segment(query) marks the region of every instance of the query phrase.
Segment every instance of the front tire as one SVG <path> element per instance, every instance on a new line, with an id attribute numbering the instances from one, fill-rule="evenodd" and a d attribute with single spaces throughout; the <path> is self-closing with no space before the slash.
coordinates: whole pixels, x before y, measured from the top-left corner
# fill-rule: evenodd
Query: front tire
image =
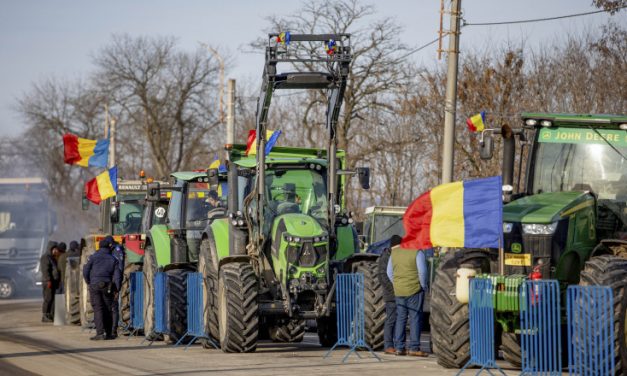
<path id="1" fill-rule="evenodd" d="M 614 321 L 613 325 L 614 331 L 614 343 L 615 357 L 613 360 L 615 365 L 616 375 L 620 375 L 627 374 L 627 366 L 626 323 L 627 299 L 626 289 L 627 285 L 627 260 L 618 256 L 610 255 L 600 255 L 602 256 L 593 257 L 586 263 L 581 275 L 580 285 L 585 286 L 608 286 L 612 288 L 614 301 Z M 598 343 L 598 336 L 589 329 L 586 333 L 587 337 L 582 344 L 588 353 L 590 350 L 590 346 L 585 344 Z M 589 317 L 595 314 L 594 312 L 585 313 L 587 305 L 580 307 L 583 311 L 583 317 Z M 598 353 L 596 359 L 601 359 L 602 354 Z M 582 325 L 590 325 L 587 322 Z M 591 348 L 598 348 L 595 345 Z"/>
<path id="2" fill-rule="evenodd" d="M 321 317 L 316 319 L 316 328 L 320 345 L 323 347 L 331 347 L 337 343 L 338 337 L 337 328 L 336 313 L 335 313 L 327 317 Z"/>
<path id="3" fill-rule="evenodd" d="M 299 343 L 303 340 L 305 332 L 305 320 L 291 319 L 293 320 L 285 319 L 283 320 L 279 319 L 269 327 L 269 337 L 273 342 L 286 343 Z"/>
<path id="4" fill-rule="evenodd" d="M 220 344 L 223 351 L 230 353 L 246 353 L 255 351 L 258 339 L 258 328 L 259 316 L 257 299 L 258 291 L 257 278 L 251 265 L 246 262 L 235 262 L 223 265 L 219 274 L 218 300 L 219 314 L 219 324 Z"/>
<path id="5" fill-rule="evenodd" d="M 143 304 L 144 326 L 144 331 L 145 337 L 149 340 L 155 340 L 160 338 L 160 335 L 155 333 L 155 314 L 154 309 L 155 295 L 154 280 L 157 269 L 156 257 L 155 256 L 154 249 L 151 245 L 147 245 L 145 249 L 143 269 L 144 277 L 143 281 L 144 285 L 144 299 Z"/>
<path id="6" fill-rule="evenodd" d="M 353 268 L 353 273 L 362 273 L 364 277 L 364 312 L 365 320 L 364 325 L 366 343 L 374 350 L 382 349 L 384 344 L 384 327 L 386 318 L 385 307 L 385 302 L 383 296 L 383 288 L 379 282 L 378 273 L 378 263 L 375 261 L 365 261 L 354 264 Z"/>
<path id="7" fill-rule="evenodd" d="M 220 336 L 219 330 L 217 300 L 218 302 L 218 277 L 217 260 L 214 260 L 214 250 L 212 246 L 212 239 L 203 239 L 200 246 L 198 268 L 198 272 L 202 273 L 203 285 L 203 301 L 204 331 L 210 335 L 217 343 Z M 210 347 L 210 344 L 204 344 L 205 347 Z"/>
<path id="8" fill-rule="evenodd" d="M 169 331 L 168 332 L 168 341 L 172 343 L 178 342 L 187 332 L 187 274 L 191 271 L 186 269 L 171 269 L 166 272 L 168 280 L 168 322 Z"/>
<path id="9" fill-rule="evenodd" d="M 522 357 L 521 340 L 520 335 L 515 333 L 503 332 L 501 335 L 501 350 L 503 354 L 503 358 L 513 366 L 513 367 L 518 368 L 522 368 Z"/>

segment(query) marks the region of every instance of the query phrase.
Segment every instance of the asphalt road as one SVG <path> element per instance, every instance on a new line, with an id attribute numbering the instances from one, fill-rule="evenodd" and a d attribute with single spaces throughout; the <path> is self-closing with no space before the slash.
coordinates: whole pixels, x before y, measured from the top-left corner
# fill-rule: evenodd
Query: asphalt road
<path id="1" fill-rule="evenodd" d="M 444 369 L 438 366 L 434 357 L 416 358 L 389 356 L 378 353 L 382 360 L 378 361 L 365 352 L 360 352 L 361 359 L 352 354 L 344 365 L 341 360 L 348 350 L 343 348 L 334 351 L 328 359 L 323 358 L 327 350 L 319 347 L 315 334 L 308 334 L 301 344 L 275 344 L 271 342 L 261 342 L 256 352 L 251 354 L 226 354 L 218 350 L 208 350 L 199 345 L 192 345 L 187 351 L 156 341 L 151 347 L 140 338 L 122 337 L 112 341 L 89 341 L 90 333 L 74 326 L 56 326 L 41 323 L 40 301 L 36 299 L 0 301 L 0 375 L 22 376 L 35 375 L 196 375 L 213 373 L 223 375 L 308 375 L 395 375 L 455 375 L 458 371 Z M 508 371 L 512 376 L 519 371 Z M 471 369 L 468 374 L 476 374 Z"/>

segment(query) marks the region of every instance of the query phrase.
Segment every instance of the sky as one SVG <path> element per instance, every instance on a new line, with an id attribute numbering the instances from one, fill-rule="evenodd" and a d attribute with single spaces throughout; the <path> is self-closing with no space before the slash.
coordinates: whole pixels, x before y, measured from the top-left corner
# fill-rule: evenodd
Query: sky
<path id="1" fill-rule="evenodd" d="M 34 83 L 50 77 L 72 80 L 87 78 L 93 69 L 92 58 L 98 49 L 109 42 L 112 34 L 127 33 L 133 36 L 150 36 L 161 35 L 178 37 L 181 49 L 195 50 L 201 41 L 231 54 L 234 64 L 229 70 L 228 78 L 255 80 L 262 75 L 263 54 L 250 53 L 247 43 L 263 35 L 268 25 L 266 17 L 273 15 L 285 16 L 296 13 L 303 2 L 280 0 L 233 0 L 229 1 L 201 0 L 114 0 L 102 1 L 60 0 L 0 0 L 0 137 L 15 136 L 25 129 L 25 124 L 15 110 L 17 99 L 27 93 Z M 525 40 L 525 45 L 535 47 L 563 39 L 565 35 L 597 30 L 611 18 L 620 23 L 627 23 L 627 10 L 612 17 L 605 13 L 549 22 L 488 27 L 470 26 L 463 28 L 459 50 L 482 50 L 508 41 L 519 42 Z M 556 16 L 597 10 L 591 4 L 592 0 L 463 0 L 463 16 L 467 22 L 492 22 Z M 404 29 L 398 40 L 414 48 L 434 39 L 439 28 L 439 0 L 370 0 L 363 3 L 375 5 L 376 17 L 393 17 Z M 446 64 L 445 59 L 437 61 L 437 44 L 414 54 L 411 58 L 424 65 Z"/>

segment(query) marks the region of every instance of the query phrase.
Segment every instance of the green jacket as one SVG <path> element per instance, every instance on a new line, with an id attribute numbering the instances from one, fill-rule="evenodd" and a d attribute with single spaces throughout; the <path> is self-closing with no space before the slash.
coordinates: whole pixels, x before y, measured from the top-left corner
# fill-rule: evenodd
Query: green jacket
<path id="1" fill-rule="evenodd" d="M 407 297 L 415 294 L 421 291 L 421 287 L 416 259 L 417 259 L 417 250 L 413 250 L 403 249 L 399 247 L 393 247 L 391 255 L 391 260 L 393 276 L 393 283 L 395 296 L 402 297 Z"/>

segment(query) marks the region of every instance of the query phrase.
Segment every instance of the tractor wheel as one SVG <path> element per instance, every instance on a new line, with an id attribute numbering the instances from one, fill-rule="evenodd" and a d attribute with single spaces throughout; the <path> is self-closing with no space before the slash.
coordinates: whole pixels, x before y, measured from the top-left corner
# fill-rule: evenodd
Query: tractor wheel
<path id="1" fill-rule="evenodd" d="M 157 272 L 157 264 L 154 249 L 151 245 L 147 245 L 145 249 L 143 269 L 144 277 L 143 316 L 144 314 L 144 334 L 147 340 L 153 340 L 161 339 L 161 335 L 155 333 L 155 309 L 154 305 L 155 299 L 155 292 L 154 279 Z"/>
<path id="2" fill-rule="evenodd" d="M 168 280 L 168 295 L 167 300 L 168 308 L 168 342 L 175 343 L 187 333 L 187 274 L 191 271 L 187 269 L 171 269 L 166 272 Z"/>
<path id="3" fill-rule="evenodd" d="M 353 273 L 363 273 L 364 277 L 364 293 L 365 337 L 366 343 L 374 350 L 382 349 L 384 344 L 384 327 L 386 318 L 385 307 L 385 302 L 383 296 L 383 288 L 379 282 L 378 273 L 378 264 L 376 260 L 373 261 L 365 261 L 359 262 L 353 265 Z"/>
<path id="4" fill-rule="evenodd" d="M 620 375 L 627 374 L 627 353 L 626 336 L 627 328 L 626 324 L 627 298 L 627 260 L 621 257 L 610 255 L 603 255 L 594 257 L 587 261 L 581 275 L 580 285 L 587 286 L 594 285 L 611 287 L 613 291 L 614 315 L 614 343 L 615 357 L 613 360 L 615 365 L 616 375 Z M 586 333 L 587 337 L 581 345 L 585 347 L 587 353 L 592 349 L 588 344 L 597 343 L 599 339 L 594 331 L 587 330 Z M 586 314 L 585 310 L 587 306 L 583 306 L 583 318 L 591 316 L 593 312 Z M 598 353 L 596 358 L 601 359 L 602 354 Z M 588 325 L 587 321 L 584 325 Z"/>
<path id="5" fill-rule="evenodd" d="M 219 335 L 218 312 L 217 304 L 218 298 L 218 277 L 217 260 L 214 260 L 212 249 L 213 244 L 211 239 L 203 239 L 200 246 L 198 266 L 198 272 L 202 273 L 203 283 L 203 302 L 204 332 L 209 334 L 215 342 L 218 342 Z M 213 348 L 206 340 L 202 345 L 206 348 Z"/>
<path id="6" fill-rule="evenodd" d="M 501 350 L 503 354 L 503 358 L 510 363 L 513 367 L 517 368 L 521 368 L 522 364 L 522 357 L 521 342 L 520 335 L 513 333 L 503 332 L 501 336 Z"/>
<path id="7" fill-rule="evenodd" d="M 120 316 L 124 327 L 128 328 L 131 324 L 130 288 L 130 281 L 131 273 L 143 270 L 141 264 L 127 264 L 124 269 L 123 279 L 120 294 L 121 301 L 120 308 Z"/>
<path id="8" fill-rule="evenodd" d="M 327 317 L 321 317 L 316 319 L 316 327 L 319 340 L 321 347 L 331 347 L 337 343 L 338 338 L 337 327 L 336 314 L 333 314 Z"/>
<path id="9" fill-rule="evenodd" d="M 251 265 L 246 262 L 234 262 L 222 266 L 219 275 L 218 298 L 220 344 L 223 352 L 236 353 L 255 352 L 258 339 L 258 327 L 259 317 L 257 297 L 258 293 L 258 287 L 256 275 Z"/>
<path id="10" fill-rule="evenodd" d="M 293 319 L 291 320 L 278 320 L 269 327 L 269 333 L 270 339 L 274 342 L 297 343 L 302 342 L 305 332 L 305 320 L 299 320 Z"/>
<path id="11" fill-rule="evenodd" d="M 90 299 L 89 287 L 83 278 L 79 278 L 80 294 L 79 300 L 80 302 L 80 319 L 82 327 L 93 327 L 93 319 L 94 315 L 93 310 Z M 94 243 L 88 240 L 87 244 L 89 244 L 82 250 L 80 260 L 79 269 L 81 273 L 88 260 L 89 256 L 95 253 L 95 250 L 88 245 Z"/>
<path id="12" fill-rule="evenodd" d="M 5 278 L 0 278 L 0 299 L 9 299 L 15 296 L 16 290 L 15 285 L 12 281 L 11 279 Z"/>
<path id="13" fill-rule="evenodd" d="M 433 353 L 437 356 L 439 364 L 447 368 L 462 368 L 470 358 L 470 340 L 469 313 L 467 304 L 459 303 L 455 296 L 457 269 L 463 264 L 471 264 L 485 272 L 489 271 L 489 256 L 482 252 L 474 252 L 466 250 L 449 250 L 442 258 L 435 274 L 435 278 L 431 288 L 431 302 L 430 322 Z"/>
<path id="14" fill-rule="evenodd" d="M 77 259 L 67 260 L 64 285 L 65 289 L 66 320 L 67 323 L 74 325 L 81 325 L 80 304 L 80 281 L 82 278 L 82 274 L 79 265 L 79 260 Z"/>

